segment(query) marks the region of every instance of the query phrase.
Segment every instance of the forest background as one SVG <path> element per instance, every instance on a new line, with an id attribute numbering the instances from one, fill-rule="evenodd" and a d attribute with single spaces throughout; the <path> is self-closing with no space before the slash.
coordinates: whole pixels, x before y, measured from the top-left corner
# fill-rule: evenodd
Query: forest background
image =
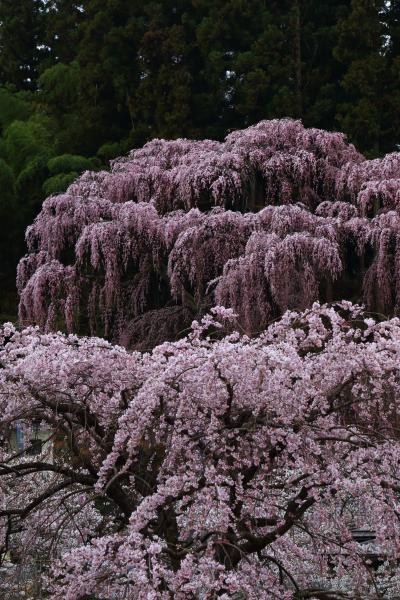
<path id="1" fill-rule="evenodd" d="M 107 168 L 110 160 L 156 137 L 173 139 L 181 137 L 223 139 L 228 132 L 274 117 L 300 117 L 305 126 L 342 131 L 369 158 L 400 149 L 400 1 L 394 0 L 164 0 L 160 2 L 131 0 L 0 0 L 0 322 L 16 315 L 15 268 L 20 257 L 25 253 L 24 230 L 33 220 L 46 196 L 63 191 L 82 171 Z"/>

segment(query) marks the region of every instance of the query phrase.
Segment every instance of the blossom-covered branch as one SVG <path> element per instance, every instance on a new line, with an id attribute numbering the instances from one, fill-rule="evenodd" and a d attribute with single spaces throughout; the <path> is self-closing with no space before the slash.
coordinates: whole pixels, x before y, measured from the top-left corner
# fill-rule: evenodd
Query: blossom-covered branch
<path id="1" fill-rule="evenodd" d="M 400 542 L 400 484 L 399 471 L 400 323 L 398 319 L 376 322 L 351 303 L 343 302 L 332 306 L 315 304 L 304 312 L 290 311 L 253 339 L 238 333 L 222 334 L 238 325 L 234 311 L 220 307 L 193 325 L 190 334 L 177 342 L 160 344 L 149 354 L 132 353 L 98 338 L 85 338 L 57 333 L 44 334 L 32 327 L 19 331 L 7 324 L 1 331 L 0 407 L 2 432 L 16 424 L 29 440 L 38 421 L 51 432 L 52 443 L 43 446 L 39 457 L 14 450 L 5 438 L 0 449 L 0 543 L 2 556 L 17 544 L 22 548 L 20 561 L 39 552 L 53 565 L 44 584 L 53 599 L 75 600 L 93 594 L 96 598 L 165 599 L 221 598 L 276 599 L 376 597 L 376 589 L 388 599 L 399 593 L 398 567 Z M 373 533 L 373 545 L 358 544 L 354 532 L 364 528 Z"/>
<path id="2" fill-rule="evenodd" d="M 20 319 L 23 324 L 38 324 L 45 329 L 99 335 L 126 346 L 146 350 L 166 339 L 175 340 L 186 332 L 193 318 L 199 318 L 219 301 L 236 310 L 248 335 L 259 331 L 289 308 L 303 309 L 319 298 L 320 302 L 343 299 L 365 303 L 370 310 L 390 315 L 395 314 L 400 303 L 399 209 L 400 153 L 393 153 L 381 159 L 365 160 L 341 134 L 304 128 L 300 122 L 286 119 L 269 121 L 229 134 L 225 141 L 155 140 L 113 162 L 110 172 L 86 172 L 62 194 L 48 198 L 33 225 L 27 231 L 28 254 L 19 264 Z"/>

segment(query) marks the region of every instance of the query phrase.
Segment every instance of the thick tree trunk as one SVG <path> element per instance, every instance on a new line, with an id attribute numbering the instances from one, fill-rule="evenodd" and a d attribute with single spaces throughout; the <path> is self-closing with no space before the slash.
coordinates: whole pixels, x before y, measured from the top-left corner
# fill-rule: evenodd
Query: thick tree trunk
<path id="1" fill-rule="evenodd" d="M 301 118 L 303 114 L 303 106 L 302 89 L 303 85 L 302 78 L 302 63 L 301 40 L 301 0 L 294 0 L 293 4 L 294 30 L 294 67 L 295 83 L 296 105 L 296 109 L 297 117 Z"/>

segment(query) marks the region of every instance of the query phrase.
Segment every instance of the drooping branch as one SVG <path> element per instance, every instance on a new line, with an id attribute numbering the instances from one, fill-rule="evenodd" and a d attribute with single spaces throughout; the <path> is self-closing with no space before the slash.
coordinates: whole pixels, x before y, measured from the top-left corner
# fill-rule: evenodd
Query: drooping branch
<path id="1" fill-rule="evenodd" d="M 39 216 L 27 232 L 28 254 L 19 265 L 20 319 L 23 324 L 39 324 L 43 329 L 95 334 L 145 350 L 166 339 L 173 340 L 181 337 L 193 318 L 199 317 L 221 299 L 240 314 L 248 332 L 258 332 L 288 307 L 308 307 L 315 299 L 364 301 L 369 310 L 393 315 L 399 304 L 400 275 L 397 249 L 400 169 L 399 152 L 368 162 L 340 134 L 304 128 L 299 121 L 285 119 L 264 122 L 228 135 L 225 141 L 155 140 L 113 162 L 111 172 L 84 173 L 64 194 L 47 199 Z M 161 326 L 149 332 L 153 321 Z M 280 281 L 282 273 L 286 273 L 286 281 Z"/>
<path id="2" fill-rule="evenodd" d="M 219 307 L 194 325 L 189 336 L 176 343 L 164 343 L 149 354 L 129 353 L 102 340 L 41 333 L 34 328 L 18 332 L 9 324 L 2 331 L 0 383 L 1 422 L 8 428 L 15 421 L 28 439 L 38 418 L 53 428 L 55 436 L 63 433 L 66 444 L 61 453 L 43 448 L 38 459 L 0 447 L 0 527 L 3 550 L 17 543 L 31 553 L 37 548 L 62 548 L 64 558 L 56 567 L 48 591 L 56 598 L 96 594 L 99 598 L 137 592 L 137 580 L 146 593 L 185 593 L 188 599 L 210 589 L 217 593 L 250 593 L 260 598 L 272 589 L 277 597 L 310 597 L 316 572 L 328 582 L 334 577 L 329 592 L 334 598 L 335 589 L 362 590 L 365 597 L 381 585 L 366 561 L 365 548 L 354 540 L 352 530 L 366 526 L 374 532 L 374 552 L 389 565 L 398 559 L 400 503 L 398 469 L 399 451 L 398 405 L 399 389 L 400 331 L 397 319 L 376 323 L 359 308 L 345 301 L 334 306 L 315 305 L 303 312 L 290 311 L 253 340 L 234 332 L 226 337 L 214 334 L 236 318 L 231 310 Z M 394 576 L 384 567 L 385 586 L 396 585 Z M 61 527 L 54 542 L 54 522 Z M 74 500 L 83 510 L 74 510 Z"/>

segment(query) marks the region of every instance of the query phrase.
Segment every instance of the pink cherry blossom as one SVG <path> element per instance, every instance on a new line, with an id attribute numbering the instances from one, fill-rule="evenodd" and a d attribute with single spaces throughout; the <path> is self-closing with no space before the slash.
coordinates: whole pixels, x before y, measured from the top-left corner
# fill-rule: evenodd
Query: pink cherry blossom
<path id="1" fill-rule="evenodd" d="M 393 315 L 398 309 L 400 260 L 396 259 L 400 170 L 400 153 L 369 161 L 364 159 L 342 134 L 304 128 L 300 122 L 287 119 L 264 122 L 228 135 L 225 141 L 155 140 L 112 163 L 110 172 L 85 173 L 62 194 L 46 200 L 38 217 L 27 232 L 28 255 L 19 263 L 20 323 L 101 336 L 140 349 L 180 337 L 192 319 L 200 317 L 219 301 L 239 312 L 248 331 L 259 331 L 289 307 L 304 308 L 317 299 L 321 301 L 345 298 L 365 303 L 369 310 Z M 261 243 L 255 251 L 251 250 L 255 239 Z M 173 314 L 167 328 L 161 324 Z"/>
<path id="2" fill-rule="evenodd" d="M 52 566 L 42 583 L 52 598 L 73 600 L 91 595 L 97 598 L 162 599 L 223 598 L 280 598 L 321 597 L 317 590 L 330 589 L 336 598 L 375 598 L 378 589 L 387 598 L 395 598 L 399 588 L 397 565 L 400 557 L 399 406 L 400 320 L 376 321 L 348 301 L 333 305 L 314 305 L 304 312 L 290 311 L 255 338 L 222 331 L 241 324 L 232 310 L 219 307 L 192 326 L 192 332 L 180 341 L 157 346 L 151 354 L 130 353 L 103 340 L 56 333 L 43 334 L 35 327 L 19 331 L 7 324 L 0 331 L 0 398 L 2 431 L 18 423 L 28 441 L 37 421 L 53 440 L 36 457 L 3 443 L 0 449 L 0 523 L 2 556 L 7 548 L 19 547 L 22 563 L 39 552 Z M 354 540 L 356 529 L 367 529 L 374 540 L 367 546 Z M 367 563 L 368 553 L 382 563 L 378 570 Z"/>

